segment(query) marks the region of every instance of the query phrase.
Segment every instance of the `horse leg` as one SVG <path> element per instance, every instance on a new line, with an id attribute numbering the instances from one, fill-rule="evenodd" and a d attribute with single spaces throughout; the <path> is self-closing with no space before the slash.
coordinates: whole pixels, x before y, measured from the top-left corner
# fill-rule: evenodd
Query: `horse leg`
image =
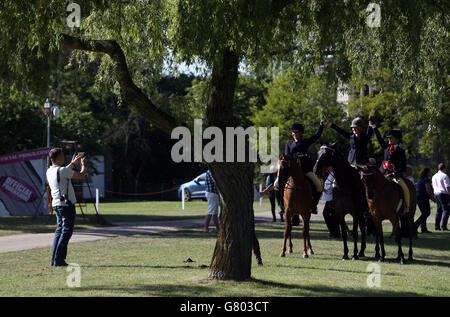
<path id="1" fill-rule="evenodd" d="M 253 233 L 253 244 L 252 248 L 256 258 L 258 266 L 259 265 L 263 265 L 262 259 L 261 256 L 260 247 L 258 239 L 257 239 L 255 231 Z"/>
<path id="2" fill-rule="evenodd" d="M 359 224 L 361 232 L 361 248 L 359 253 L 359 257 L 365 257 L 366 241 L 366 235 L 365 220 L 363 216 L 364 215 L 360 215 L 359 220 Z"/>
<path id="3" fill-rule="evenodd" d="M 375 260 L 380 260 L 380 249 L 379 236 L 377 230 L 375 233 L 376 242 L 375 251 Z"/>
<path id="4" fill-rule="evenodd" d="M 347 260 L 349 259 L 348 254 L 347 237 L 347 231 L 345 221 L 345 216 L 342 216 L 341 219 L 341 230 L 344 247 L 344 255 L 342 259 L 343 260 Z"/>
<path id="5" fill-rule="evenodd" d="M 398 246 L 398 255 L 396 259 L 396 260 L 400 262 L 400 264 L 405 264 L 404 255 L 402 251 L 401 240 L 401 235 L 399 223 L 399 218 L 395 216 L 393 220 L 391 220 L 393 223 L 395 239 Z"/>
<path id="6" fill-rule="evenodd" d="M 357 260 L 359 259 L 358 254 L 357 242 L 358 238 L 358 233 L 359 217 L 355 216 L 357 217 L 353 217 L 353 231 L 354 249 L 354 253 L 352 259 L 353 260 Z"/>
<path id="7" fill-rule="evenodd" d="M 379 260 L 380 262 L 384 262 L 385 256 L 384 242 L 383 235 L 382 224 L 381 220 L 373 218 L 376 229 L 376 239 L 375 258 Z M 380 246 L 381 248 L 381 257 L 380 254 Z"/>
<path id="8" fill-rule="evenodd" d="M 288 253 L 291 254 L 293 253 L 292 235 L 292 226 L 289 231 L 289 237 L 288 235 L 289 243 L 289 248 Z"/>
<path id="9" fill-rule="evenodd" d="M 314 251 L 313 251 L 310 239 L 310 223 L 309 219 L 306 221 L 304 221 L 305 225 L 307 225 L 308 229 L 307 231 L 308 247 L 308 255 L 313 255 L 314 253 Z"/>
<path id="10" fill-rule="evenodd" d="M 408 261 L 412 262 L 413 260 L 413 254 L 412 243 L 414 232 L 413 222 L 413 218 L 412 218 L 410 219 L 409 220 L 410 227 L 409 230 L 409 252 Z"/>
<path id="11" fill-rule="evenodd" d="M 302 234 L 304 247 L 303 245 L 303 253 L 302 257 L 304 258 L 308 258 L 309 257 L 307 251 L 307 245 L 308 225 L 303 220 L 303 225 Z"/>
<path id="12" fill-rule="evenodd" d="M 286 248 L 286 244 L 287 238 L 290 233 L 291 230 L 290 217 L 286 216 L 285 219 L 285 225 L 284 240 L 281 255 L 280 253 L 280 257 L 284 257 L 285 256 Z"/>

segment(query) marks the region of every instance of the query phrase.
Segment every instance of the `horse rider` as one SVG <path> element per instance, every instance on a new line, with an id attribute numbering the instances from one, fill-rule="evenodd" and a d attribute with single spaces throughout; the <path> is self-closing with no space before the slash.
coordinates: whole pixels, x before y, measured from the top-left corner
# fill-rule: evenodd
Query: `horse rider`
<path id="1" fill-rule="evenodd" d="M 404 176 L 407 166 L 407 161 L 404 148 L 403 150 L 399 145 L 402 139 L 402 134 L 400 130 L 396 129 L 392 129 L 387 136 L 388 143 L 385 142 L 373 121 L 369 121 L 369 125 L 374 131 L 379 143 L 384 150 L 384 160 L 380 168 L 381 171 L 390 179 L 400 185 L 403 192 L 407 212 L 409 210 L 410 200 L 410 193 L 407 184 L 405 183 Z"/>
<path id="2" fill-rule="evenodd" d="M 285 153 L 293 157 L 297 162 L 306 176 L 311 180 L 314 185 L 315 189 L 313 192 L 312 213 L 317 214 L 317 205 L 320 199 L 323 189 L 322 181 L 313 173 L 313 163 L 307 151 L 309 147 L 319 139 L 325 126 L 324 122 L 322 120 L 318 129 L 312 137 L 308 138 L 303 138 L 304 130 L 304 126 L 299 123 L 294 123 L 291 127 L 291 131 L 293 139 L 292 141 L 286 143 L 285 148 Z"/>
<path id="3" fill-rule="evenodd" d="M 370 128 L 365 131 L 364 130 L 363 120 L 358 117 L 353 119 L 350 127 L 352 132 L 344 130 L 329 120 L 327 120 L 327 126 L 332 128 L 340 134 L 346 138 L 350 140 L 350 149 L 347 160 L 354 168 L 357 165 L 363 165 L 367 164 L 369 160 L 367 152 L 367 146 L 370 139 L 374 131 Z"/>

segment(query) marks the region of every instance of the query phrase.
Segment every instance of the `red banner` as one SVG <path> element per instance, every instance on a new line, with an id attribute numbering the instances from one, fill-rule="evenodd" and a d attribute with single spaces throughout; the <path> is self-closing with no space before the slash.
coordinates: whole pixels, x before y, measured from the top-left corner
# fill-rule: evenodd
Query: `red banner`
<path id="1" fill-rule="evenodd" d="M 29 161 L 43 158 L 47 156 L 48 156 L 49 152 L 52 148 L 41 148 L 39 149 L 32 150 L 21 152 L 12 153 L 10 154 L 0 155 L 0 165 L 3 164 L 9 164 L 17 162 L 25 161 Z"/>

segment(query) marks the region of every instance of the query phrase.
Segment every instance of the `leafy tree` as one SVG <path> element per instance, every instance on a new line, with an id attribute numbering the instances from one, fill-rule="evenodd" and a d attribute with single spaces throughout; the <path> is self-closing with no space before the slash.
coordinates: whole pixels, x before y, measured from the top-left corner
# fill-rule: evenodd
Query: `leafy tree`
<path id="1" fill-rule="evenodd" d="M 35 148 L 37 144 L 44 147 L 46 138 L 45 130 L 46 125 L 43 112 L 43 105 L 35 101 L 32 94 L 24 91 L 14 86 L 5 87 L 0 85 L 0 151 L 3 154 L 19 151 L 23 151 Z"/>
<path id="2" fill-rule="evenodd" d="M 327 74 L 315 75 L 314 73 L 307 75 L 298 72 L 293 68 L 285 68 L 282 73 L 278 73 L 271 82 L 267 84 L 267 93 L 265 96 L 266 103 L 260 111 L 257 107 L 252 107 L 253 115 L 251 119 L 257 127 L 268 127 L 277 126 L 280 130 L 280 142 L 282 146 L 287 142 L 292 140 L 290 129 L 291 125 L 295 122 L 301 122 L 305 127 L 305 136 L 314 134 L 318 127 L 321 120 L 326 117 L 333 121 L 340 122 L 344 117 L 344 113 L 342 108 L 336 100 L 337 92 L 337 87 L 331 83 L 326 79 Z M 328 142 L 333 139 L 325 133 L 322 137 L 322 142 Z M 318 147 L 317 145 L 309 150 L 313 151 Z M 283 151 L 284 147 L 279 150 Z"/>

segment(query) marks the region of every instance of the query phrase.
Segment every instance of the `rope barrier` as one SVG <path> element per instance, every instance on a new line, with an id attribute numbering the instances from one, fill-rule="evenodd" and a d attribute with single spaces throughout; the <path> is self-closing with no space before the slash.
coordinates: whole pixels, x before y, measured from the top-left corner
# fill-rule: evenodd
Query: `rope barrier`
<path id="1" fill-rule="evenodd" d="M 106 189 L 103 189 L 104 192 L 107 192 L 116 195 L 135 196 L 147 196 L 154 195 L 162 193 L 169 192 L 175 190 L 176 190 L 182 185 L 178 185 L 178 186 L 167 189 L 160 191 L 156 192 L 138 193 L 131 193 L 117 192 Z M 75 184 L 72 186 L 77 187 L 87 187 L 87 185 L 85 184 Z M 99 190 L 101 190 L 100 187 Z"/>
<path id="2" fill-rule="evenodd" d="M 137 196 L 146 196 L 158 194 L 167 192 L 175 190 L 179 188 L 179 186 L 157 192 L 141 193 L 128 193 L 116 192 L 104 189 L 106 190 L 103 191 L 113 194 L 120 195 Z"/>

